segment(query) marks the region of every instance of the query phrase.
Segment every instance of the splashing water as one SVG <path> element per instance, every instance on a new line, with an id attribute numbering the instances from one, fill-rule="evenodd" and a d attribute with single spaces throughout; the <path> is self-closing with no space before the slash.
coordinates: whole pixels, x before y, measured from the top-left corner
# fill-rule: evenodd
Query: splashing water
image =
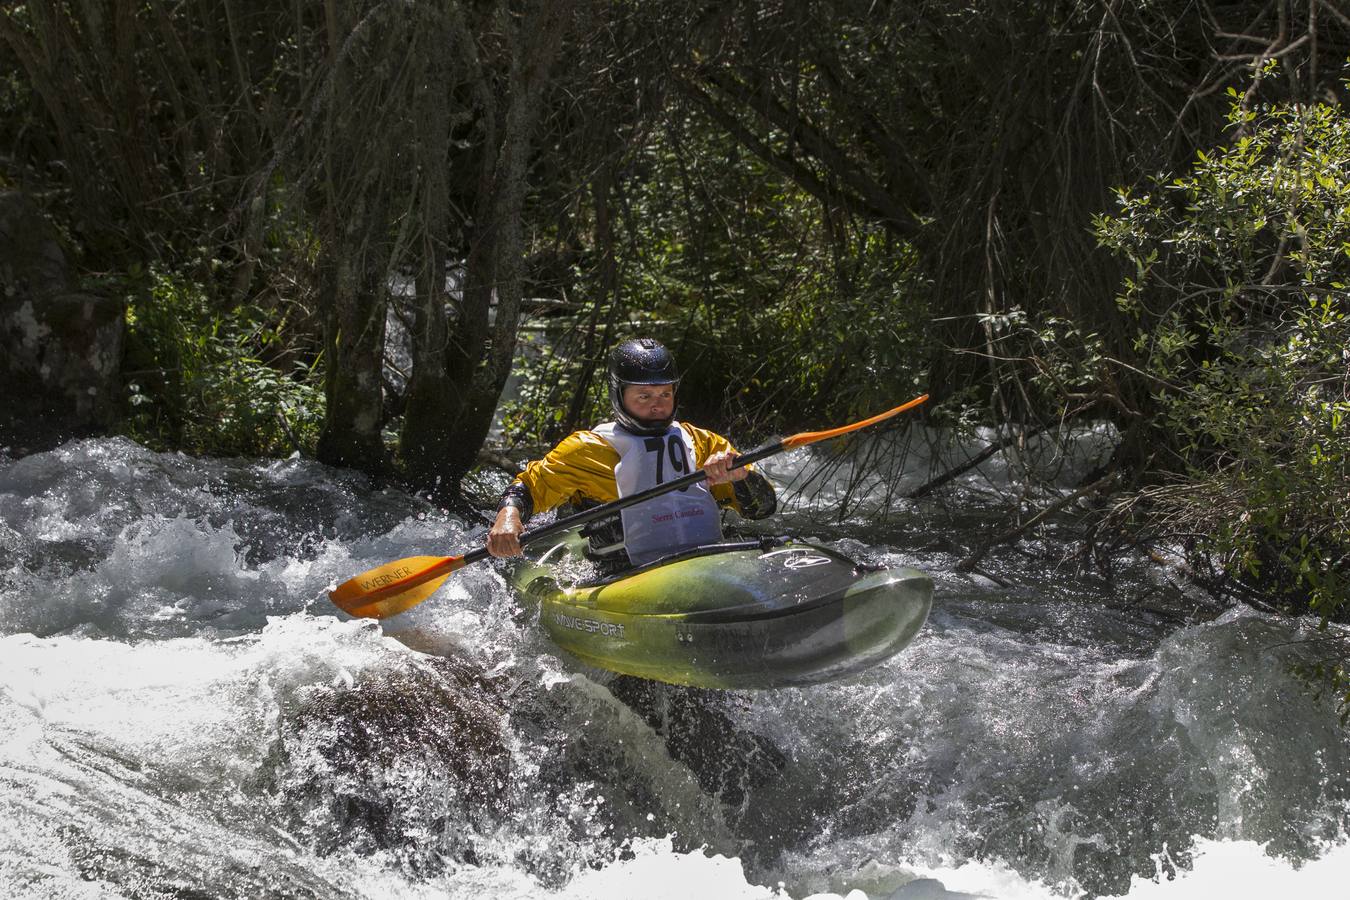
<path id="1" fill-rule="evenodd" d="M 1088 575 L 1006 553 L 997 563 L 1017 588 L 955 573 L 956 551 L 914 537 L 946 526 L 911 504 L 896 506 L 907 519 L 883 532 L 855 524 L 823 534 L 844 552 L 925 568 L 939 582 L 932 619 L 912 646 L 884 664 L 847 680 L 805 688 L 704 698 L 725 746 L 708 757 L 740 779 L 734 790 L 710 791 L 711 774 L 617 695 L 610 677 L 560 657 L 488 564 L 459 571 L 434 599 L 384 624 L 347 620 L 323 599 L 329 585 L 399 556 L 449 552 L 481 542 L 483 531 L 425 503 L 309 462 L 206 461 L 159 453 L 117 439 L 75 442 L 49 453 L 0 462 L 0 894 L 9 897 L 395 897 L 718 898 L 1167 897 L 1332 896 L 1350 873 L 1346 837 L 1350 745 L 1333 712 L 1287 673 L 1309 654 L 1310 625 L 1236 609 L 1188 623 L 1133 602 L 1157 576 L 1141 567 L 1109 586 Z M 779 761 L 767 770 L 737 754 L 749 746 L 772 746 Z M 800 453 L 769 470 L 784 485 L 811 460 Z M 994 478 L 1015 479 L 1015 468 L 996 461 Z"/>

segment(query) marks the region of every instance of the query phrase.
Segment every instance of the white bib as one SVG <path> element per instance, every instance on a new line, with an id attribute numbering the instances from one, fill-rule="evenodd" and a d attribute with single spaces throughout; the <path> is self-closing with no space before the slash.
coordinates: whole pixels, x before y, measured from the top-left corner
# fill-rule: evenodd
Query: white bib
<path id="1" fill-rule="evenodd" d="M 703 481 L 634 505 L 621 511 L 625 547 L 632 564 L 641 565 L 666 555 L 722 540 L 720 512 L 707 484 Z M 695 454 L 692 438 L 674 421 L 663 435 L 650 437 L 632 434 L 615 423 L 605 423 L 592 430 L 614 448 L 620 459 L 614 470 L 620 499 L 694 472 Z"/>

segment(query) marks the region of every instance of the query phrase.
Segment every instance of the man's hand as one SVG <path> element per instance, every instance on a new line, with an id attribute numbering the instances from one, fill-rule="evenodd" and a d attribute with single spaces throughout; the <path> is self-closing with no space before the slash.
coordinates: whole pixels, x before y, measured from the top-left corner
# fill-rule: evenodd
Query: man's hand
<path id="1" fill-rule="evenodd" d="M 491 556 L 501 558 L 519 556 L 523 553 L 519 538 L 524 529 L 518 508 L 511 506 L 506 506 L 499 510 L 487 537 L 487 550 Z"/>
<path id="2" fill-rule="evenodd" d="M 712 485 L 743 480 L 747 477 L 749 470 L 744 467 L 733 469 L 731 467 L 737 459 L 737 455 L 728 451 L 720 451 L 707 458 L 703 470 L 707 475 L 707 484 Z"/>

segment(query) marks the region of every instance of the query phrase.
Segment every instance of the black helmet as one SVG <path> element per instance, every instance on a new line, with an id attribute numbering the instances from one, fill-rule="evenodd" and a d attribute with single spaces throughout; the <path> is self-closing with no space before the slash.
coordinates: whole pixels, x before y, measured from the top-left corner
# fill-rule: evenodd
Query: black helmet
<path id="1" fill-rule="evenodd" d="M 622 402 L 624 388 L 629 385 L 674 385 L 677 390 L 680 376 L 673 357 L 665 346 L 650 337 L 626 340 L 611 351 L 608 362 L 608 379 L 612 411 L 617 422 L 626 429 L 640 435 L 664 434 L 673 420 L 673 415 L 661 420 L 638 419 L 627 411 Z"/>

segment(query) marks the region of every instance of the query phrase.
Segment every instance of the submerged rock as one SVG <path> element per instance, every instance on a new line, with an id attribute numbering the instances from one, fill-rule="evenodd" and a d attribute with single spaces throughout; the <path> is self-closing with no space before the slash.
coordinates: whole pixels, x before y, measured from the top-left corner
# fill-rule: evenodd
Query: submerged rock
<path id="1" fill-rule="evenodd" d="M 899 887 L 887 900 L 975 900 L 988 895 L 949 891 L 941 881 L 931 878 L 917 878 Z"/>
<path id="2" fill-rule="evenodd" d="M 358 852 L 397 851 L 413 871 L 434 871 L 446 863 L 475 861 L 474 836 L 492 825 L 504 811 L 511 772 L 503 699 L 469 664 L 452 659 L 424 657 L 405 670 L 385 672 L 347 684 L 318 686 L 307 692 L 283 739 L 283 806 L 302 820 L 293 826 L 321 854 L 349 848 Z"/>

